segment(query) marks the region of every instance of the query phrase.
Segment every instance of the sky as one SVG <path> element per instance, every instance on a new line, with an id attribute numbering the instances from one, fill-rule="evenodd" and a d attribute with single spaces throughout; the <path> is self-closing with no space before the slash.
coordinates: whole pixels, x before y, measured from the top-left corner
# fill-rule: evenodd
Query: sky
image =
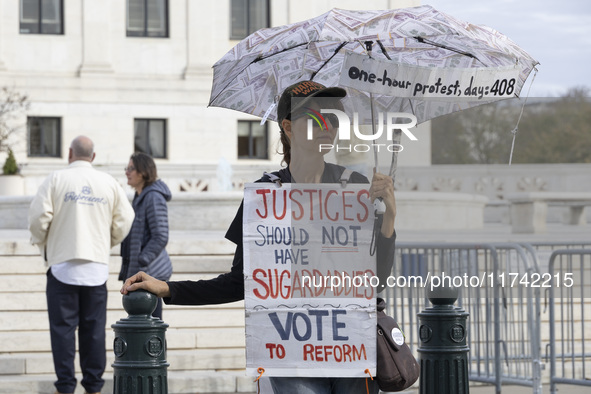
<path id="1" fill-rule="evenodd" d="M 540 63 L 537 67 L 538 71 L 528 97 L 556 97 L 562 95 L 570 88 L 583 86 L 591 89 L 591 1 L 587 0 L 423 0 L 422 4 L 427 4 L 458 19 L 475 24 L 486 25 L 506 35 L 521 47 Z M 523 98 L 528 90 L 533 76 L 532 72 L 520 94 Z"/>

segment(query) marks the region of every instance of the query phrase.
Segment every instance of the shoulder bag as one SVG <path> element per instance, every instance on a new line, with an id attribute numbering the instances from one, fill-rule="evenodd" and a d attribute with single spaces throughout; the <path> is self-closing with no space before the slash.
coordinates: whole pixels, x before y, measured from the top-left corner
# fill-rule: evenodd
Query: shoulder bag
<path id="1" fill-rule="evenodd" d="M 395 320 L 384 312 L 386 304 L 383 299 L 377 298 L 377 364 L 376 379 L 381 390 L 386 392 L 401 391 L 413 385 L 419 377 L 420 371 L 420 367 L 418 363 L 405 342 L 405 338 L 403 334 Z"/>

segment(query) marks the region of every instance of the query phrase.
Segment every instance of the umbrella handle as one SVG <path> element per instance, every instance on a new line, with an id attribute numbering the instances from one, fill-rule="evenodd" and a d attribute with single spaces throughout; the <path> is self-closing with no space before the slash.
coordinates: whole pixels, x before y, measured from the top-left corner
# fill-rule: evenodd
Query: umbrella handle
<path id="1" fill-rule="evenodd" d="M 373 97 L 373 95 L 370 91 L 370 106 L 372 125 L 372 134 L 375 135 L 376 133 L 376 124 L 374 112 Z M 376 172 L 378 169 L 378 152 L 377 147 L 374 143 L 374 166 Z"/>

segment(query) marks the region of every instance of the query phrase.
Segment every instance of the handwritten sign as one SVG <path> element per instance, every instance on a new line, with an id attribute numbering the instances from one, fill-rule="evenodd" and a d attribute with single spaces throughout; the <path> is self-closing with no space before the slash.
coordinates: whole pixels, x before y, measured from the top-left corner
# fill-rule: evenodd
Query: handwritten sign
<path id="1" fill-rule="evenodd" d="M 443 68 L 418 66 L 390 61 L 376 60 L 363 55 L 349 52 L 345 54 L 345 59 L 341 72 L 339 85 L 356 89 L 360 91 L 390 96 L 442 100 L 448 99 L 477 101 L 481 100 L 488 101 L 498 99 L 514 97 L 517 93 L 515 85 L 519 76 L 519 69 L 515 66 L 499 68 L 492 70 L 485 68 Z"/>
<path id="2" fill-rule="evenodd" d="M 374 219 L 373 208 L 366 185 L 302 184 L 285 184 L 281 187 L 271 184 L 258 183 L 245 185 L 243 227 L 246 324 L 247 373 L 257 376 L 258 367 L 264 367 L 266 376 L 363 377 L 367 368 L 375 375 L 376 343 L 375 290 L 371 284 L 376 272 L 375 256 L 370 256 L 370 245 Z"/>

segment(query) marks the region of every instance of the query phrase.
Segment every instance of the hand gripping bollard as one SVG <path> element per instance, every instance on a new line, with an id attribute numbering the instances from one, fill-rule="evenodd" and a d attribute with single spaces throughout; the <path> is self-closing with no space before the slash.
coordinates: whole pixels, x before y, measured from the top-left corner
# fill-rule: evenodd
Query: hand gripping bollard
<path id="1" fill-rule="evenodd" d="M 138 290 L 123 296 L 122 300 L 124 308 L 128 314 L 127 318 L 122 319 L 112 325 L 115 334 L 114 345 L 115 362 L 111 365 L 114 369 L 113 394 L 138 394 L 142 393 L 163 394 L 168 394 L 167 374 L 166 347 L 165 332 L 168 325 L 161 320 L 151 316 L 157 304 L 157 297 L 153 294 L 143 290 Z"/>
<path id="2" fill-rule="evenodd" d="M 437 288 L 433 291 L 427 291 L 427 295 L 433 306 L 418 313 L 419 325 L 419 336 L 420 344 L 418 350 L 421 369 L 419 389 L 419 394 L 469 394 L 468 360 L 467 356 L 469 349 L 466 342 L 468 313 L 461 308 L 453 306 L 458 297 L 458 289 L 448 288 Z"/>

